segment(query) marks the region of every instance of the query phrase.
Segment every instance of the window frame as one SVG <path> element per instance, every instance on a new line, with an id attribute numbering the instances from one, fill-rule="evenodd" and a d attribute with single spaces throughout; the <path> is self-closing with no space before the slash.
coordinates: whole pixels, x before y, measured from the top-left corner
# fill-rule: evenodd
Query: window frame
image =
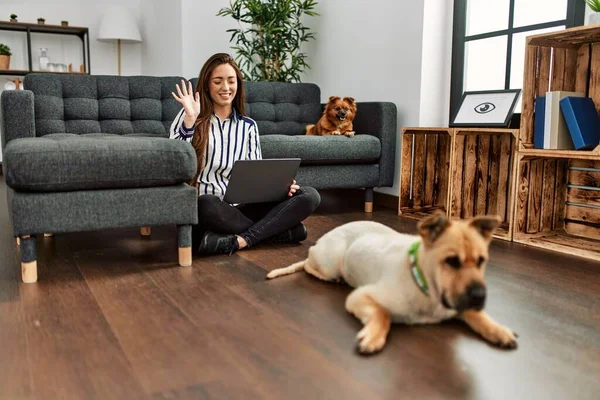
<path id="1" fill-rule="evenodd" d="M 494 88 L 500 90 L 510 90 L 510 72 L 512 61 L 512 49 L 513 35 L 524 32 L 564 25 L 566 29 L 584 24 L 586 2 L 579 0 L 568 0 L 566 18 L 558 20 L 513 28 L 515 0 L 509 0 L 509 15 L 508 28 L 474 35 L 466 36 L 467 0 L 454 0 L 451 75 L 450 102 L 448 124 L 455 114 L 462 98 L 464 86 L 465 52 L 466 43 L 470 41 L 495 37 L 506 36 L 507 40 L 505 75 L 504 88 Z"/>

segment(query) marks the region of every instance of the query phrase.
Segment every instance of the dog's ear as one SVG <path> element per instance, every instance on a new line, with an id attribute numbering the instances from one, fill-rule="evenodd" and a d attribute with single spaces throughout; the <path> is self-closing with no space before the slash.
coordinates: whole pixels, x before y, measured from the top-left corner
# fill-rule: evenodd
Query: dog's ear
<path id="1" fill-rule="evenodd" d="M 355 105 L 355 99 L 352 97 L 344 97 L 343 100 L 348 102 L 349 103 L 353 105 Z"/>
<path id="2" fill-rule="evenodd" d="M 331 96 L 330 95 L 329 100 L 330 103 L 341 99 L 339 96 Z"/>
<path id="3" fill-rule="evenodd" d="M 442 234 L 450 224 L 450 222 L 447 218 L 444 212 L 438 210 L 428 217 L 418 223 L 417 228 L 420 235 L 423 239 L 426 245 L 430 245 L 436 241 Z"/>
<path id="4" fill-rule="evenodd" d="M 501 217 L 497 215 L 492 216 L 479 216 L 475 217 L 470 220 L 469 225 L 482 235 L 485 240 L 490 242 L 494 233 L 501 222 Z"/>

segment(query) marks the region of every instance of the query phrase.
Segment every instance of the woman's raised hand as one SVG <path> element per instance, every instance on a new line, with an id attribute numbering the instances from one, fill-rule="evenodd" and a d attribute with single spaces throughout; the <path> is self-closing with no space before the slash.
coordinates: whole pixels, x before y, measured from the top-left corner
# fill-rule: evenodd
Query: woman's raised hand
<path id="1" fill-rule="evenodd" d="M 187 89 L 184 81 L 182 79 L 181 84 L 181 89 L 177 83 L 176 87 L 178 95 L 171 91 L 172 96 L 183 106 L 186 116 L 186 120 L 188 119 L 194 122 L 198 116 L 200 112 L 200 105 L 199 94 L 197 91 L 194 95 L 191 82 L 188 81 Z"/>

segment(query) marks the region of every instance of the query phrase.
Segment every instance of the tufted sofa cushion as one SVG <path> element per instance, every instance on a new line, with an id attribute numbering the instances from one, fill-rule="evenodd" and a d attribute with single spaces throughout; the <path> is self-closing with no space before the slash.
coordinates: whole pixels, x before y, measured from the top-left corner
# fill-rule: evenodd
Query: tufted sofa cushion
<path id="1" fill-rule="evenodd" d="M 180 77 L 159 77 L 141 76 L 123 77 L 109 76 L 30 74 L 24 78 L 24 89 L 34 92 L 35 124 L 37 137 L 53 133 L 71 133 L 75 134 L 98 133 L 125 134 L 140 133 L 166 137 L 170 125 L 181 107 L 172 97 L 170 93 L 180 81 Z"/>

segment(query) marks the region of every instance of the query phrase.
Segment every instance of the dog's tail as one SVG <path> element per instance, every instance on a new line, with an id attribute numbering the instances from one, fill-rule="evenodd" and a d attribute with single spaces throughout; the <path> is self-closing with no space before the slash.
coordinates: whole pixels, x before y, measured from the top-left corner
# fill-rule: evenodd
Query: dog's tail
<path id="1" fill-rule="evenodd" d="M 267 279 L 272 279 L 277 277 L 291 274 L 295 273 L 304 269 L 304 267 L 306 260 L 302 260 L 304 261 L 297 262 L 287 267 L 277 269 L 270 271 L 267 275 Z"/>

